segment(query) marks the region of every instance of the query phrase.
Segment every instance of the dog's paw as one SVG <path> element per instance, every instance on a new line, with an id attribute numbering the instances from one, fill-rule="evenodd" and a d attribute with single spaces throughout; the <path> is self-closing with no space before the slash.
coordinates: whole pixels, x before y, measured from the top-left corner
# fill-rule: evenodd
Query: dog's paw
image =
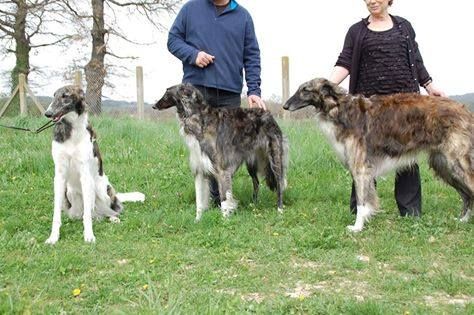
<path id="1" fill-rule="evenodd" d="M 110 218 L 109 216 L 109 221 L 113 223 L 116 223 L 117 224 L 121 222 L 120 220 L 121 219 L 115 216 L 111 216 Z"/>
<path id="2" fill-rule="evenodd" d="M 57 235 L 51 235 L 45 242 L 45 244 L 53 245 L 56 244 L 59 239 L 59 235 L 55 236 Z"/>
<path id="3" fill-rule="evenodd" d="M 277 210 L 279 214 L 283 214 L 284 212 L 283 208 L 278 208 Z"/>
<path id="4" fill-rule="evenodd" d="M 231 215 L 234 212 L 230 210 L 222 210 L 221 213 L 222 211 L 222 215 L 224 219 L 228 219 Z"/>
<path id="5" fill-rule="evenodd" d="M 362 231 L 362 227 L 354 225 L 350 225 L 346 227 L 348 228 L 347 229 L 352 232 L 355 233 L 361 232 Z"/>
<path id="6" fill-rule="evenodd" d="M 88 235 L 84 234 L 84 241 L 87 243 L 95 243 L 96 240 L 94 235 L 92 234 Z"/>

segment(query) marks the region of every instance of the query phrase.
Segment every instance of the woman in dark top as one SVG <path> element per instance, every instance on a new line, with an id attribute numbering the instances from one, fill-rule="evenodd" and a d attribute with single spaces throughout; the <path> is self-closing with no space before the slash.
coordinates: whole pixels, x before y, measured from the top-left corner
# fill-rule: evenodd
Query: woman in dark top
<path id="1" fill-rule="evenodd" d="M 351 26 L 345 38 L 343 49 L 339 56 L 332 74 L 329 79 L 338 85 L 350 74 L 349 93 L 354 94 L 362 94 L 368 97 L 375 94 L 387 94 L 407 92 L 419 92 L 419 86 L 424 87 L 429 95 L 444 96 L 443 92 L 437 89 L 432 83 L 432 79 L 424 66 L 422 58 L 415 40 L 415 33 L 410 23 L 401 17 L 393 16 L 387 12 L 394 0 L 364 0 L 370 13 L 368 17 Z M 398 170 L 395 180 L 395 196 L 401 216 L 421 216 L 421 185 L 418 165 L 414 163 L 412 167 Z M 354 213 L 357 206 L 354 185 L 353 183 L 350 206 Z"/>

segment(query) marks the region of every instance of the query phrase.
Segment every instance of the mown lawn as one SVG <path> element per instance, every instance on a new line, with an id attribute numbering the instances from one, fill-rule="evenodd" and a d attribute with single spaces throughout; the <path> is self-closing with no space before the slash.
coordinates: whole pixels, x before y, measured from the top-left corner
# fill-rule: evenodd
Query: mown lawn
<path id="1" fill-rule="evenodd" d="M 81 222 L 63 218 L 60 241 L 54 247 L 43 244 L 51 229 L 53 165 L 50 153 L 51 131 L 35 135 L 0 128 L 0 313 L 149 314 L 220 314 L 224 313 L 311 314 L 474 314 L 474 223 L 463 224 L 456 221 L 462 203 L 456 193 L 433 177 L 426 164 L 422 163 L 424 216 L 420 219 L 400 218 L 393 197 L 393 174 L 379 180 L 378 185 L 383 211 L 370 222 L 361 234 L 352 234 L 345 229 L 355 218 L 347 211 L 351 180 L 311 121 L 285 121 L 280 124 L 290 139 L 290 163 L 284 215 L 277 215 L 275 194 L 262 187 L 259 204 L 251 204 L 252 182 L 244 170 L 239 171 L 234 182 L 234 192 L 240 202 L 238 211 L 228 220 L 222 219 L 218 209 L 210 209 L 199 224 L 194 223 L 194 185 L 187 161 L 187 151 L 179 135 L 176 121 L 142 121 L 104 118 L 94 120 L 106 172 L 117 191 L 143 191 L 147 198 L 144 204 L 127 204 L 120 224 L 96 222 L 94 226 L 97 243 L 84 244 Z M 43 119 L 18 119 L 0 120 L 0 123 L 39 127 Z"/>

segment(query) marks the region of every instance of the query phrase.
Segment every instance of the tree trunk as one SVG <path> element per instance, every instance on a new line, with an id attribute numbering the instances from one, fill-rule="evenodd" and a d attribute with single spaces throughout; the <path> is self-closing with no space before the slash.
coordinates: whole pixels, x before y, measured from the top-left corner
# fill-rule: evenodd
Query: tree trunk
<path id="1" fill-rule="evenodd" d="M 102 88 L 104 84 L 104 80 L 106 73 L 104 62 L 106 51 L 105 35 L 107 31 L 105 30 L 104 23 L 104 0 L 91 0 L 91 2 L 93 13 L 93 23 L 91 35 L 92 35 L 92 51 L 90 60 L 85 67 L 85 74 L 87 85 L 86 95 L 85 98 L 86 102 L 90 107 L 92 113 L 98 115 L 101 113 Z"/>
<path id="2" fill-rule="evenodd" d="M 16 61 L 15 66 L 12 70 L 11 75 L 11 93 L 16 88 L 19 82 L 19 74 L 24 74 L 27 83 L 30 70 L 29 53 L 31 49 L 30 42 L 26 34 L 26 20 L 28 12 L 28 8 L 25 0 L 19 0 L 17 3 L 17 10 L 15 14 L 15 24 L 14 39 L 16 47 L 15 50 L 15 55 Z M 15 115 L 19 113 L 19 95 L 16 95 L 12 101 L 7 111 L 7 115 Z"/>

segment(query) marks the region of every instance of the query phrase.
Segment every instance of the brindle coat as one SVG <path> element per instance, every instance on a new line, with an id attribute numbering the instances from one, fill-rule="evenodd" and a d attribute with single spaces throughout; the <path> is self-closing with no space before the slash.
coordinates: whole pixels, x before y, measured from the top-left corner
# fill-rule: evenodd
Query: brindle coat
<path id="1" fill-rule="evenodd" d="M 202 95 L 196 88 L 189 84 L 181 84 L 168 88 L 163 97 L 152 107 L 160 110 L 176 106 L 182 132 L 190 151 L 190 160 L 191 168 L 195 176 L 196 200 L 196 221 L 200 220 L 203 211 L 208 208 L 209 191 L 208 184 L 209 176 L 214 176 L 218 183 L 221 202 L 221 209 L 224 216 L 230 215 L 236 207 L 236 202 L 232 195 L 232 176 L 244 161 L 253 181 L 254 190 L 253 199 L 257 199 L 259 185 L 258 174 L 264 175 L 268 186 L 277 192 L 279 212 L 283 210 L 283 191 L 286 185 L 285 177 L 288 159 L 288 147 L 287 142 L 278 125 L 270 113 L 261 109 L 216 109 L 207 105 Z"/>
<path id="2" fill-rule="evenodd" d="M 447 98 L 428 96 L 413 93 L 366 97 L 359 95 L 349 95 L 341 88 L 325 79 L 318 78 L 307 82 L 301 85 L 298 90 L 285 104 L 284 108 L 291 111 L 311 105 L 315 107 L 319 124 L 345 165 L 350 171 L 355 182 L 357 198 L 357 217 L 355 225 L 348 227 L 354 231 L 360 231 L 371 215 L 378 210 L 378 200 L 373 179 L 388 170 L 412 163 L 419 152 L 427 152 L 429 156 L 429 164 L 436 174 L 460 194 L 464 204 L 461 214 L 461 221 L 468 221 L 473 210 L 474 196 L 474 116 L 465 106 Z"/>

